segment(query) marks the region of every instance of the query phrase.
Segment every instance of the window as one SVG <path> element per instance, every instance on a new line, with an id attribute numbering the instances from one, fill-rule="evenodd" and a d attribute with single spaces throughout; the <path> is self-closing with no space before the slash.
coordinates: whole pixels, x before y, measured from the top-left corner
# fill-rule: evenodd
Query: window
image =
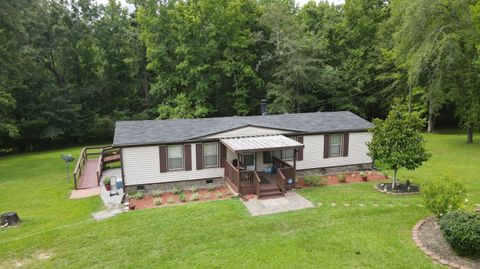
<path id="1" fill-rule="evenodd" d="M 181 145 L 169 145 L 168 148 L 168 170 L 182 170 L 183 168 L 183 146 Z"/>
<path id="2" fill-rule="evenodd" d="M 264 151 L 263 154 L 263 162 L 264 164 L 268 164 L 272 163 L 272 152 L 268 151 Z"/>
<path id="3" fill-rule="evenodd" d="M 331 134 L 330 137 L 330 141 L 329 156 L 341 156 L 342 150 L 342 134 Z"/>
<path id="4" fill-rule="evenodd" d="M 278 151 L 272 151 L 272 156 L 278 159 L 282 159 L 282 151 L 280 150 L 276 150 Z"/>
<path id="5" fill-rule="evenodd" d="M 204 146 L 204 167 L 217 167 L 218 165 L 218 143 L 214 142 L 215 143 L 205 143 Z"/>
<path id="6" fill-rule="evenodd" d="M 281 159 L 286 160 L 293 160 L 294 156 L 294 150 L 292 149 L 285 149 L 287 150 L 283 150 L 282 153 L 283 158 Z"/>

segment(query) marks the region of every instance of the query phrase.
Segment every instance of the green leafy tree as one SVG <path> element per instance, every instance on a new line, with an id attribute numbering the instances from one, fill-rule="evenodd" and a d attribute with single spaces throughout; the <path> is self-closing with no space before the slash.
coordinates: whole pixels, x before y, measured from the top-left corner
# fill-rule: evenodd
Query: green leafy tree
<path id="1" fill-rule="evenodd" d="M 209 110 L 205 107 L 200 104 L 193 104 L 187 97 L 184 93 L 180 93 L 173 99 L 166 102 L 162 104 L 158 107 L 158 112 L 159 114 L 158 119 L 167 119 L 190 118 L 197 118 L 206 116 L 208 114 Z"/>
<path id="2" fill-rule="evenodd" d="M 414 170 L 430 158 L 430 154 L 426 150 L 424 146 L 425 143 L 422 136 L 418 132 L 422 126 L 423 122 L 416 113 L 410 115 L 406 106 L 397 104 L 393 106 L 385 120 L 377 119 L 373 119 L 373 128 L 370 130 L 373 136 L 371 142 L 368 143 L 369 152 L 368 155 L 374 159 L 380 161 L 389 169 L 393 169 L 394 173 L 392 184 L 392 190 L 397 180 L 397 170 L 403 167 L 409 170 Z"/>

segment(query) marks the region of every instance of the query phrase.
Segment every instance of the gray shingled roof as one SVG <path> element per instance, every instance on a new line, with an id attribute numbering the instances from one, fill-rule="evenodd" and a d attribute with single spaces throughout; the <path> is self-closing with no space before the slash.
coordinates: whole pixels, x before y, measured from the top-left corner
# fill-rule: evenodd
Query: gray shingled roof
<path id="1" fill-rule="evenodd" d="M 132 121 L 117 121 L 116 124 L 113 146 L 142 145 L 180 142 L 188 140 L 192 140 L 209 135 L 247 126 L 254 126 L 277 129 L 290 130 L 294 133 L 323 133 L 349 131 L 362 131 L 371 127 L 371 123 L 349 111 L 343 111 L 339 112 L 321 112 L 289 114 L 258 116 L 243 116 L 187 119 L 154 120 Z"/>

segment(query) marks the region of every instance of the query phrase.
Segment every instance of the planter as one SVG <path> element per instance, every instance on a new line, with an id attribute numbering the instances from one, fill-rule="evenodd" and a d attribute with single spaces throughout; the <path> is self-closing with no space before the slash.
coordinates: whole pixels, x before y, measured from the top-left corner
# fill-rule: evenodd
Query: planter
<path id="1" fill-rule="evenodd" d="M 135 204 L 129 204 L 129 210 L 135 210 Z"/>
<path id="2" fill-rule="evenodd" d="M 362 176 L 362 181 L 366 182 L 367 180 L 368 182 L 368 177 L 366 176 Z"/>
<path id="3" fill-rule="evenodd" d="M 105 187 L 107 191 L 110 191 L 111 189 L 111 185 L 110 184 L 106 184 Z"/>

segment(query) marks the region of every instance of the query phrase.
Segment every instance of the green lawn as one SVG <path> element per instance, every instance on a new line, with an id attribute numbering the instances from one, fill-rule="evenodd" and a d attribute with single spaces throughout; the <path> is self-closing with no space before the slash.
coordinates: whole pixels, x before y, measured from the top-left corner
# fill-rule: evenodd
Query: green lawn
<path id="1" fill-rule="evenodd" d="M 68 200 L 70 185 L 66 183 L 64 167 L 59 155 L 66 152 L 78 154 L 80 147 L 61 150 L 17 155 L 0 158 L 0 212 L 16 210 L 24 221 L 20 227 L 0 229 L 0 267 L 10 267 L 20 261 L 25 267 L 42 268 L 208 268 L 439 268 L 412 244 L 411 230 L 415 223 L 429 214 L 422 206 L 420 196 L 401 197 L 384 195 L 374 191 L 371 182 L 314 188 L 300 191 L 317 207 L 300 211 L 252 218 L 239 200 L 211 202 L 129 212 L 104 221 L 96 222 L 89 215 L 103 207 L 98 197 L 76 200 Z M 399 177 L 421 183 L 450 174 L 465 182 L 469 188 L 471 204 L 480 203 L 480 143 L 466 145 L 464 134 L 436 134 L 425 136 L 428 142 L 427 146 L 433 157 L 427 164 L 415 171 L 401 171 Z"/>

